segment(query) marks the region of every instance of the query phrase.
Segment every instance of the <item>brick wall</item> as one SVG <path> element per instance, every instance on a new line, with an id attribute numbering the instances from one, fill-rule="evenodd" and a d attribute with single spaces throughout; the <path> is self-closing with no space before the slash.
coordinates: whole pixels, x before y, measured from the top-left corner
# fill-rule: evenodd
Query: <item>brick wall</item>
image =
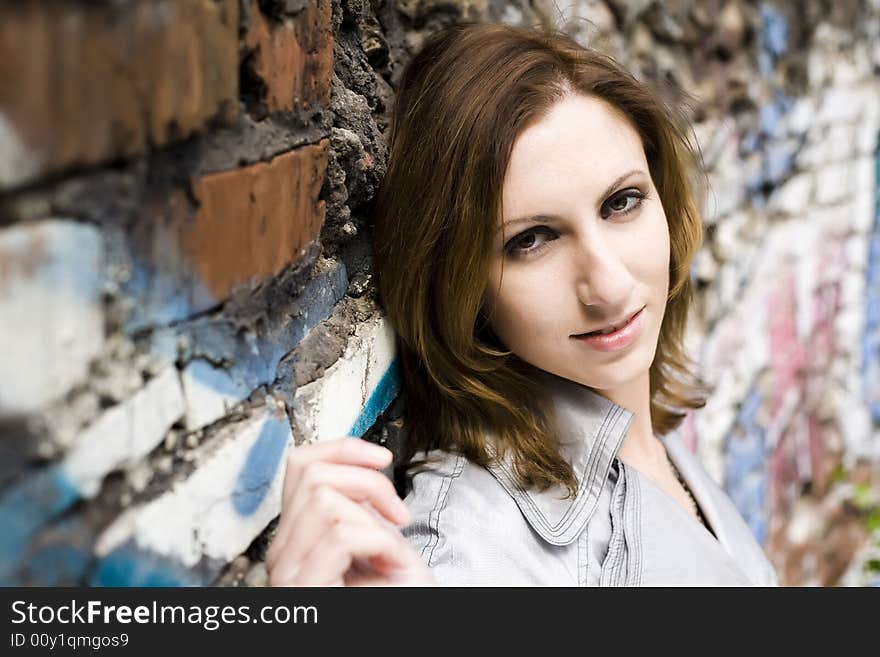
<path id="1" fill-rule="evenodd" d="M 134 0 L 0 2 L 0 519 L 0 582 L 30 584 L 263 584 L 262 558 L 278 512 L 283 458 L 294 445 L 350 433 L 393 445 L 399 423 L 392 337 L 373 300 L 364 223 L 384 169 L 387 114 L 401 66 L 427 33 L 467 17 L 515 23 L 554 22 L 616 57 L 674 102 L 682 89 L 696 96 L 691 113 L 710 176 L 703 206 L 708 238 L 693 269 L 700 297 L 689 336 L 692 350 L 716 389 L 709 406 L 687 418 L 684 435 L 735 501 L 788 584 L 877 583 L 880 548 L 880 224 L 876 194 L 880 121 L 880 4 L 874 0 L 796 4 L 729 0 L 684 2 L 594 1 Z"/>

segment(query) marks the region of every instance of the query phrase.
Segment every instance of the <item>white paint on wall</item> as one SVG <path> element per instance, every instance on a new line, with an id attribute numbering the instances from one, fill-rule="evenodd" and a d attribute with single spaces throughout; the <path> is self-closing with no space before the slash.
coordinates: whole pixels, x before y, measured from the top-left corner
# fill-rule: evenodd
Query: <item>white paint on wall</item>
<path id="1" fill-rule="evenodd" d="M 253 540 L 280 511 L 281 497 L 287 451 L 291 443 L 287 417 L 278 408 L 266 408 L 244 421 L 226 425 L 200 447 L 195 456 L 197 467 L 189 477 L 152 501 L 123 513 L 100 536 L 96 546 L 96 554 L 105 556 L 116 547 L 131 540 L 139 547 L 178 561 L 186 567 L 193 567 L 204 558 L 227 562 L 243 552 Z M 246 461 L 267 422 L 283 421 L 288 433 L 286 445 L 265 496 L 253 512 L 244 515 L 233 508 L 232 495 Z"/>
<path id="2" fill-rule="evenodd" d="M 35 223 L 14 226 L 0 230 L 0 341 L 4 353 L 0 361 L 0 415 L 32 412 L 61 397 L 87 376 L 90 361 L 98 354 L 104 342 L 104 321 L 101 302 L 102 284 L 103 246 L 100 233 L 92 226 L 71 221 L 51 219 Z"/>
<path id="3" fill-rule="evenodd" d="M 204 427 L 223 417 L 235 405 L 247 397 L 251 390 L 235 381 L 226 370 L 216 367 L 201 359 L 195 359 L 186 366 L 181 375 L 186 404 L 185 427 L 191 431 Z"/>
<path id="4" fill-rule="evenodd" d="M 140 391 L 124 402 L 109 409 L 79 435 L 61 463 L 61 468 L 85 498 L 96 495 L 106 474 L 123 467 L 132 466 L 160 444 L 173 424 L 182 417 L 184 410 L 183 395 L 176 369 L 170 366 L 154 378 Z"/>
<path id="5" fill-rule="evenodd" d="M 394 358 L 394 340 L 393 331 L 386 319 L 382 317 L 369 320 L 358 326 L 347 346 L 344 355 L 326 371 L 320 379 L 298 388 L 295 396 L 293 425 L 297 440 L 312 442 L 345 436 L 354 424 L 369 398 Z"/>

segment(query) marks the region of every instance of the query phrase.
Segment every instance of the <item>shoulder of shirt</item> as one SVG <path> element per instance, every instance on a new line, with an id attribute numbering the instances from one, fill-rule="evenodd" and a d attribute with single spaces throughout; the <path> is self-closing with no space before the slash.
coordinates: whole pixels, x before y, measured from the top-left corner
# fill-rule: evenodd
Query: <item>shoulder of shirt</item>
<path id="1" fill-rule="evenodd" d="M 426 455 L 430 462 L 413 469 L 408 476 L 409 487 L 404 501 L 410 509 L 413 519 L 427 518 L 429 516 L 439 516 L 444 513 L 456 513 L 460 507 L 465 508 L 482 507 L 488 504 L 498 505 L 500 501 L 506 501 L 512 511 L 517 509 L 516 505 L 489 470 L 470 461 L 462 454 L 440 450 L 433 450 Z M 456 515 L 456 520 L 465 520 Z M 473 513 L 466 516 L 473 519 Z"/>
<path id="2" fill-rule="evenodd" d="M 445 585 L 493 584 L 513 576 L 512 552 L 507 542 L 520 532 L 528 532 L 528 526 L 516 504 L 488 469 L 472 462 L 460 454 L 436 450 L 429 453 L 430 463 L 414 468 L 409 478 L 411 486 L 404 500 L 411 513 L 411 522 L 401 532 L 431 569 L 438 582 Z"/>

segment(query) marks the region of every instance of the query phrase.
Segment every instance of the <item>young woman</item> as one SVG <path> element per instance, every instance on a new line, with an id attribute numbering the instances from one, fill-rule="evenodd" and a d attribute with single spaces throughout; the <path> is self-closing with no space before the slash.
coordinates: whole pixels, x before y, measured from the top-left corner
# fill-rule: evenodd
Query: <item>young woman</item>
<path id="1" fill-rule="evenodd" d="M 490 24 L 462 24 L 432 36 L 404 70 L 391 122 L 388 167 L 375 209 L 374 269 L 382 305 L 396 331 L 406 409 L 401 460 L 410 487 L 403 504 L 382 473 L 392 454 L 364 441 L 344 438 L 294 450 L 288 464 L 280 521 L 266 560 L 271 584 L 638 585 L 775 585 L 774 571 L 733 505 L 675 433 L 685 413 L 706 403 L 699 380 L 690 373 L 682 342 L 692 292 L 688 271 L 703 234 L 688 178 L 696 162 L 682 121 L 651 92 L 611 60 L 558 33 Z"/>

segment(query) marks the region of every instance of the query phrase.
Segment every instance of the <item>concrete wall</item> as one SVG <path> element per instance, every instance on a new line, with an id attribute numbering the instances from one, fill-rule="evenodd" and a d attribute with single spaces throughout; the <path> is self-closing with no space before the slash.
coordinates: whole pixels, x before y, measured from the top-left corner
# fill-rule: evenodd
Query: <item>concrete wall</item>
<path id="1" fill-rule="evenodd" d="M 792 3 L 719 0 L 678 1 L 296 0 L 135 0 L 129 3 L 36 0 L 0 4 L 0 450 L 0 582 L 27 584 L 265 584 L 262 556 L 275 525 L 285 453 L 298 444 L 351 433 L 394 445 L 399 416 L 392 336 L 374 304 L 364 225 L 387 159 L 383 135 L 400 68 L 427 33 L 466 17 L 518 23 L 552 22 L 617 58 L 675 103 L 687 92 L 710 183 L 702 202 L 708 237 L 693 270 L 700 294 L 689 337 L 692 352 L 715 389 L 709 406 L 687 418 L 684 435 L 732 497 L 788 584 L 877 584 L 880 571 L 880 225 L 877 196 L 880 108 L 880 1 Z"/>

